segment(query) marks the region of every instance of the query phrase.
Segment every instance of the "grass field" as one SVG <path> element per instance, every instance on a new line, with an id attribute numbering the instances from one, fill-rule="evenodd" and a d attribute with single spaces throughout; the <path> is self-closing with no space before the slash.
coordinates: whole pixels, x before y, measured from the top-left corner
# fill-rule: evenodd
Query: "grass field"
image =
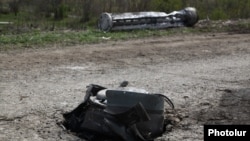
<path id="1" fill-rule="evenodd" d="M 161 30 L 143 30 L 123 31 L 109 32 L 107 33 L 99 31 L 97 28 L 89 27 L 85 29 L 81 30 L 66 30 L 68 29 L 62 30 L 63 29 L 52 31 L 42 31 L 37 29 L 31 31 L 16 33 L 11 33 L 0 34 L 0 51 L 4 51 L 12 49 L 33 48 L 40 48 L 52 46 L 56 44 L 60 46 L 70 46 L 79 44 L 96 43 L 119 40 L 124 40 L 136 38 L 140 38 L 152 36 L 158 37 L 162 36 L 184 34 L 188 34 L 206 32 L 250 32 L 250 25 L 249 20 L 242 20 L 232 21 L 228 20 L 226 21 L 200 21 L 195 27 L 189 28 L 184 27 L 182 28 L 173 28 Z M 7 25 L 0 25 L 2 27 Z"/>

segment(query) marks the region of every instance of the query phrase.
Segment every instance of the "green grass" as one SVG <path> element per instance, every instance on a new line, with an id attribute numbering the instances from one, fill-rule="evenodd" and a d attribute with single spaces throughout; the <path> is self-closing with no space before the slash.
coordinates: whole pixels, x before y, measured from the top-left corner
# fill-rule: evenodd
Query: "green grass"
<path id="1" fill-rule="evenodd" d="M 0 51 L 12 50 L 13 49 L 36 48 L 42 48 L 49 47 L 56 44 L 63 47 L 64 46 L 80 45 L 84 44 L 97 43 L 106 42 L 112 40 L 112 41 L 121 40 L 125 40 L 139 38 L 150 37 L 154 36 L 155 37 L 175 35 L 186 34 L 202 33 L 215 32 L 232 32 L 239 31 L 237 32 L 246 31 L 249 33 L 250 29 L 250 25 L 249 22 L 241 22 L 232 26 L 228 26 L 220 27 L 221 23 L 217 25 L 215 24 L 208 25 L 201 27 L 188 28 L 184 27 L 180 28 L 174 28 L 159 30 L 143 30 L 121 31 L 117 31 L 104 33 L 95 28 L 87 28 L 84 30 L 77 30 L 79 31 L 71 30 L 67 30 L 45 31 L 35 30 L 27 32 L 13 33 L 8 33 L 0 34 Z"/>
<path id="2" fill-rule="evenodd" d="M 105 42 L 111 40 L 123 40 L 130 39 L 147 37 L 152 36 L 161 36 L 173 34 L 174 32 L 178 32 L 180 31 L 185 32 L 184 27 L 183 29 L 179 29 L 179 31 L 171 29 L 167 30 L 141 30 L 127 31 L 123 31 L 109 32 L 105 33 L 98 30 L 97 29 L 89 28 L 89 29 L 81 31 L 74 31 L 66 30 L 39 32 L 41 31 L 33 31 L 25 33 L 13 34 L 4 34 L 0 35 L 0 51 L 9 50 L 9 49 L 28 48 L 40 47 L 40 48 L 55 44 L 58 44 L 62 46 L 74 45 L 79 44 L 83 44 L 96 43 Z"/>

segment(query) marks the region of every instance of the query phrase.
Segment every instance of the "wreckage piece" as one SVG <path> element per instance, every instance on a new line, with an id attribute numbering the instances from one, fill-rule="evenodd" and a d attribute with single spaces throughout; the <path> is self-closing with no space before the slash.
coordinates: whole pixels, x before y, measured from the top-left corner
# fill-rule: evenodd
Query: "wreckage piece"
<path id="1" fill-rule="evenodd" d="M 186 26 L 190 27 L 195 25 L 198 21 L 198 15 L 196 9 L 192 7 L 188 7 L 184 9 L 179 11 L 175 11 L 171 13 L 168 14 L 164 12 L 140 12 L 122 13 L 118 14 L 110 13 L 102 13 L 99 20 L 98 25 L 99 29 L 102 31 L 107 32 L 117 30 L 122 30 L 143 29 L 159 29 L 175 27 L 179 27 Z"/>
<path id="2" fill-rule="evenodd" d="M 167 119 L 164 118 L 164 112 L 165 108 L 164 101 L 165 100 L 171 103 L 170 106 L 174 109 L 173 104 L 167 97 L 160 94 L 151 94 L 142 89 L 122 87 L 115 89 L 108 89 L 104 87 L 97 85 L 93 84 L 89 85 L 84 99 L 82 103 L 72 111 L 63 115 L 65 120 L 62 125 L 67 129 L 75 133 L 79 136 L 89 141 L 134 141 L 152 141 L 163 134 L 167 125 Z"/>

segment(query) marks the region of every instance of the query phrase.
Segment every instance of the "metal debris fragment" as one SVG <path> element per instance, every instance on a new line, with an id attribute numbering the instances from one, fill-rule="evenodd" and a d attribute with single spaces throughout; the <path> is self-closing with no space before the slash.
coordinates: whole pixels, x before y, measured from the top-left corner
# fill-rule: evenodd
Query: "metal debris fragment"
<path id="1" fill-rule="evenodd" d="M 98 25 L 99 29 L 102 31 L 107 32 L 117 30 L 122 30 L 143 29 L 160 29 L 173 27 L 177 27 L 188 26 L 188 27 L 193 26 L 198 22 L 198 17 L 197 10 L 192 7 L 188 7 L 184 9 L 179 11 L 172 11 L 174 12 L 168 14 L 164 12 L 139 12 L 115 13 L 102 13 L 99 20 Z"/>

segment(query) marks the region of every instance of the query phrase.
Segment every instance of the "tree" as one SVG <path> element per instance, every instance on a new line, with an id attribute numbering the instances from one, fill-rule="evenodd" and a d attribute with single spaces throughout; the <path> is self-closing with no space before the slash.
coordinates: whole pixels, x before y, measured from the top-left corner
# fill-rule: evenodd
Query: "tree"
<path id="1" fill-rule="evenodd" d="M 92 0 L 85 0 L 83 4 L 83 13 L 82 22 L 86 22 L 90 20 L 90 13 L 92 2 Z"/>
<path id="2" fill-rule="evenodd" d="M 19 2 L 19 0 L 14 0 L 9 2 L 9 7 L 11 11 L 15 14 L 16 17 L 19 11 L 19 5 L 20 7 Z"/>

